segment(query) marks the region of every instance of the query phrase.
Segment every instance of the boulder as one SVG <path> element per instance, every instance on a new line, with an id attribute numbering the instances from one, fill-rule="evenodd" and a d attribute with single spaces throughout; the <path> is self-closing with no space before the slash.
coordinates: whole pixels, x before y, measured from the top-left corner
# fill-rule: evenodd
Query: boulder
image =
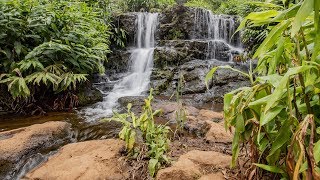
<path id="1" fill-rule="evenodd" d="M 212 142 L 223 142 L 228 143 L 230 137 L 232 140 L 232 136 L 224 129 L 223 122 L 223 114 L 220 112 L 216 112 L 214 111 L 201 109 L 196 116 L 191 115 L 187 116 L 187 120 L 184 126 L 185 130 L 186 130 L 190 133 L 198 136 L 199 137 L 205 137 L 206 140 Z M 222 122 L 220 123 L 215 123 L 217 122 Z"/>
<path id="2" fill-rule="evenodd" d="M 203 109 L 199 111 L 199 114 L 197 118 L 201 121 L 208 121 L 221 122 L 223 119 L 223 114 L 221 112 L 217 112 L 209 110 L 207 110 Z"/>
<path id="3" fill-rule="evenodd" d="M 218 172 L 217 173 L 213 173 L 202 176 L 201 177 L 199 180 L 224 180 L 226 179 L 223 174 L 224 173 Z"/>
<path id="4" fill-rule="evenodd" d="M 225 94 L 237 89 L 241 87 L 250 86 L 251 86 L 250 82 L 247 80 L 239 80 L 230 78 L 229 80 L 218 78 L 220 76 L 216 75 L 215 76 L 214 80 L 210 83 L 209 83 L 211 88 L 204 93 L 198 93 L 194 94 L 194 104 L 199 104 L 218 103 L 223 103 L 224 97 Z M 221 84 L 219 83 L 217 82 L 221 82 Z"/>
<path id="5" fill-rule="evenodd" d="M 60 179 L 72 180 L 79 179 L 97 179 L 118 180 L 127 179 L 129 178 L 128 167 L 124 159 L 120 154 L 125 151 L 125 144 L 123 141 L 112 139 L 107 140 L 96 140 L 77 143 L 69 144 L 61 148 L 57 154 L 51 157 L 48 161 L 32 171 L 27 174 L 24 179 L 35 180 Z"/>
<path id="6" fill-rule="evenodd" d="M 118 73 L 122 73 L 127 71 L 130 64 L 130 55 L 131 55 L 130 51 L 120 50 L 115 50 L 109 55 L 108 60 L 109 61 L 105 63 L 105 68 L 108 69 L 107 73 L 110 74 Z"/>
<path id="7" fill-rule="evenodd" d="M 203 175 L 205 175 L 205 169 L 224 169 L 228 168 L 231 162 L 232 157 L 218 152 L 212 151 L 205 151 L 193 150 L 181 156 L 180 157 L 177 162 L 176 162 L 170 167 L 162 169 L 158 172 L 156 179 L 161 180 L 175 180 L 177 179 L 192 180 L 200 178 Z"/>
<path id="8" fill-rule="evenodd" d="M 71 131 L 71 124 L 64 122 L 48 122 L 46 123 L 33 125 L 31 126 L 8 131 L 2 132 L 0 134 L 0 179 L 12 179 L 16 178 L 17 174 L 20 169 L 24 164 L 23 164 L 30 156 L 34 154 L 46 152 L 56 148 L 66 143 L 71 141 L 72 134 Z"/>
<path id="9" fill-rule="evenodd" d="M 181 110 L 185 111 L 187 117 L 188 116 L 196 116 L 199 112 L 200 111 L 196 108 L 191 106 L 185 106 L 180 104 L 176 102 L 169 102 L 165 101 L 163 102 L 159 102 L 154 104 L 154 109 L 160 109 L 162 112 L 162 116 L 168 121 L 172 124 L 175 124 L 176 122 L 176 112 Z"/>
<path id="10" fill-rule="evenodd" d="M 206 134 L 205 137 L 206 141 L 217 143 L 231 143 L 233 139 L 233 134 L 229 131 L 226 130 L 224 126 L 224 122 L 223 121 L 219 123 L 213 122 L 208 120 L 207 122 L 206 120 L 207 129 L 209 129 Z"/>
<path id="11" fill-rule="evenodd" d="M 93 104 L 99 102 L 103 100 L 103 96 L 101 92 L 96 88 L 92 86 L 92 84 L 88 82 L 88 83 L 85 84 L 81 86 L 80 87 L 76 93 L 76 95 L 78 98 L 78 106 L 85 106 Z"/>
<path id="12" fill-rule="evenodd" d="M 176 72 L 174 77 L 170 85 L 167 90 L 162 93 L 168 95 L 174 93 L 180 78 L 183 77 L 184 82 L 184 86 L 182 90 L 184 94 L 199 94 L 203 95 L 207 92 L 211 92 L 213 88 L 218 87 L 218 88 L 225 87 L 220 91 L 224 94 L 235 89 L 238 86 L 234 86 L 239 82 L 248 82 L 248 80 L 240 74 L 230 70 L 222 69 L 218 69 L 212 81 L 208 81 L 209 91 L 207 88 L 205 82 L 205 77 L 208 72 L 214 67 L 219 66 L 223 66 L 228 65 L 237 69 L 245 70 L 245 67 L 234 65 L 236 64 L 226 62 L 222 62 L 217 60 L 192 60 L 176 68 L 180 70 Z M 195 98 L 195 100 L 201 102 L 205 102 L 200 98 Z M 219 97 L 222 95 L 218 93 Z M 208 101 L 210 100 L 204 99 Z M 243 84 L 238 85 L 244 85 Z"/>
<path id="13" fill-rule="evenodd" d="M 164 69 L 153 68 L 152 73 L 150 79 L 151 79 L 150 86 L 154 89 L 154 93 L 157 94 L 159 94 L 167 89 L 170 83 L 171 82 L 174 75 L 174 68 L 162 68 Z"/>

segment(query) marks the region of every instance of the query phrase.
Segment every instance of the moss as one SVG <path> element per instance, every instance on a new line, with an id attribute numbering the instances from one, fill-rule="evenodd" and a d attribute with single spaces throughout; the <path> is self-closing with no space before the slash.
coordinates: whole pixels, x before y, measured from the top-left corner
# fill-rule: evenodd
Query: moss
<path id="1" fill-rule="evenodd" d="M 168 36 L 169 40 L 177 40 L 184 39 L 182 38 L 186 35 L 180 30 L 176 29 L 171 29 L 170 31 L 169 29 L 169 33 Z"/>

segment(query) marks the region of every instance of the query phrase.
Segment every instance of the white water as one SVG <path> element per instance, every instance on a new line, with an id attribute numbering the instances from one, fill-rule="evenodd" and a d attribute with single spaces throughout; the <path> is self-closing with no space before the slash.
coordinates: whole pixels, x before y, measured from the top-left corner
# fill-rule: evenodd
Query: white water
<path id="1" fill-rule="evenodd" d="M 158 23 L 158 13 L 138 13 L 136 23 L 137 28 L 136 37 L 136 47 L 132 51 L 130 58 L 131 65 L 130 66 L 130 70 L 127 76 L 115 84 L 111 92 L 109 92 L 102 102 L 100 102 L 88 108 L 83 111 L 88 120 L 92 121 L 95 120 L 112 115 L 114 109 L 118 104 L 119 98 L 129 96 L 139 96 L 144 92 L 148 90 L 150 81 L 150 76 L 152 72 L 153 64 L 153 55 L 155 43 L 155 34 Z"/>
<path id="2" fill-rule="evenodd" d="M 233 62 L 233 54 L 239 54 L 243 52 L 241 45 L 240 34 L 236 33 L 236 24 L 235 20 L 232 16 L 220 15 L 214 15 L 211 11 L 203 9 L 196 9 L 195 16 L 194 39 L 204 39 L 208 42 L 207 51 L 207 59 L 220 59 L 216 55 L 216 51 L 223 51 L 223 47 L 221 44 L 222 43 L 226 45 L 224 47 L 228 47 L 228 54 L 229 62 Z"/>

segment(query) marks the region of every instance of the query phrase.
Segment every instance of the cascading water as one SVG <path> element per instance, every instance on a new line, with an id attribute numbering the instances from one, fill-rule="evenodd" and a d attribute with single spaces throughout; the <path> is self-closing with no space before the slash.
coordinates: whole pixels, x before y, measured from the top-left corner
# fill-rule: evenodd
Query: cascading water
<path id="1" fill-rule="evenodd" d="M 136 25 L 137 27 L 135 42 L 136 46 L 131 52 L 130 62 L 131 62 L 129 74 L 113 86 L 112 92 L 107 93 L 107 95 L 102 102 L 96 104 L 91 107 L 84 110 L 83 109 L 84 113 L 88 120 L 96 120 L 100 118 L 109 116 L 113 114 L 113 109 L 117 106 L 119 98 L 129 96 L 139 96 L 148 89 L 149 84 L 153 66 L 153 55 L 155 43 L 155 33 L 157 28 L 158 22 L 158 13 L 137 13 Z"/>
<path id="2" fill-rule="evenodd" d="M 236 31 L 236 23 L 234 17 L 225 15 L 214 15 L 211 11 L 203 9 L 198 9 L 198 7 L 195 11 L 195 22 L 193 39 L 204 39 L 207 43 L 207 50 L 206 59 L 220 59 L 217 52 L 227 52 L 221 55 L 228 56 L 229 62 L 233 61 L 234 54 L 238 54 L 242 53 L 241 42 L 239 33 L 235 33 Z"/>

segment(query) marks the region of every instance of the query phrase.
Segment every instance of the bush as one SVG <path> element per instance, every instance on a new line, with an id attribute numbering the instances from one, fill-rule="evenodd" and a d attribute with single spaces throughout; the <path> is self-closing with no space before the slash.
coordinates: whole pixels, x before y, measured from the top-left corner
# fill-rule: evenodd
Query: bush
<path id="1" fill-rule="evenodd" d="M 105 16 L 106 12 L 102 8 L 89 6 L 84 2 L 79 1 L 21 0 L 0 1 L 0 70 L 1 74 L 0 79 L 0 83 L 7 84 L 8 90 L 11 94 L 13 98 L 27 98 L 37 93 L 45 91 L 49 89 L 54 92 L 58 92 L 75 89 L 77 84 L 86 81 L 88 75 L 95 72 L 104 73 L 104 68 L 103 63 L 107 60 L 106 56 L 109 51 L 109 46 L 110 26 Z M 42 87 L 40 91 L 36 86 Z"/>

